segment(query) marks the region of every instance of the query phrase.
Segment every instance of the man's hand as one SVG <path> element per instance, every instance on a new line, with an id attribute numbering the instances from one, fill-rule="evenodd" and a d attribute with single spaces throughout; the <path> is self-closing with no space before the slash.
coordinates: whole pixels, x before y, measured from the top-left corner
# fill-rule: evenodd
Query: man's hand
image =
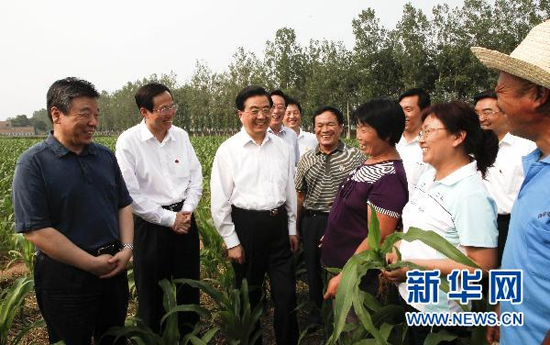
<path id="1" fill-rule="evenodd" d="M 232 248 L 228 249 L 227 253 L 228 257 L 229 260 L 235 262 L 239 264 L 243 264 L 245 260 L 245 255 L 243 247 L 240 244 Z"/>
<path id="2" fill-rule="evenodd" d="M 126 269 L 128 261 L 129 261 L 132 255 L 132 250 L 128 248 L 124 248 L 120 251 L 108 261 L 110 264 L 114 264 L 114 268 L 108 273 L 100 276 L 101 279 L 114 277 Z"/>
<path id="3" fill-rule="evenodd" d="M 327 300 L 331 298 L 335 298 L 336 293 L 342 277 L 342 273 L 339 273 L 339 274 L 333 277 L 329 282 L 327 286 L 327 290 L 324 296 L 324 299 Z"/>
<path id="4" fill-rule="evenodd" d="M 190 228 L 191 224 L 191 213 L 189 212 L 179 212 L 177 213 L 176 214 L 176 218 L 174 223 L 171 227 L 171 228 L 175 233 L 180 234 L 187 234 Z"/>
<path id="5" fill-rule="evenodd" d="M 96 257 L 89 255 L 93 258 L 91 262 L 91 266 L 89 267 L 88 272 L 100 277 L 108 274 L 113 271 L 116 267 L 116 263 L 111 262 L 112 256 L 108 254 L 104 254 Z"/>
<path id="6" fill-rule="evenodd" d="M 297 252 L 299 248 L 299 236 L 297 235 L 289 235 L 290 247 L 292 252 Z"/>

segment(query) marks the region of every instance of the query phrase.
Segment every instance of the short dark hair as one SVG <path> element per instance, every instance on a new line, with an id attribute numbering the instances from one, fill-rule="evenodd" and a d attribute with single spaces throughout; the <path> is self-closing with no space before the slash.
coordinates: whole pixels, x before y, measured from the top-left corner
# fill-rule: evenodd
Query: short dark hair
<path id="1" fill-rule="evenodd" d="M 403 98 L 415 96 L 418 96 L 418 105 L 421 110 L 425 109 L 431 105 L 431 99 L 429 94 L 421 88 L 412 88 L 402 93 L 399 97 L 398 101 L 400 102 Z"/>
<path id="2" fill-rule="evenodd" d="M 288 102 L 287 97 L 283 91 L 279 89 L 277 89 L 270 92 L 269 97 L 270 98 L 275 95 L 283 98 L 285 103 L 285 107 L 287 106 Z"/>
<path id="3" fill-rule="evenodd" d="M 480 100 L 484 99 L 489 98 L 497 100 L 498 99 L 497 96 L 496 92 L 492 89 L 488 89 L 475 95 L 473 98 L 474 102 L 474 104 L 477 104 Z"/>
<path id="4" fill-rule="evenodd" d="M 244 104 L 247 99 L 251 97 L 258 96 L 266 96 L 271 107 L 273 105 L 270 95 L 262 86 L 251 85 L 246 87 L 239 92 L 236 97 L 235 104 L 237 109 L 244 112 Z"/>
<path id="5" fill-rule="evenodd" d="M 85 80 L 79 79 L 75 77 L 66 77 L 68 78 L 58 80 L 53 83 L 48 90 L 47 95 L 47 112 L 50 119 L 53 123 L 51 112 L 51 108 L 54 107 L 58 108 L 63 114 L 68 114 L 71 109 L 73 99 L 79 97 L 86 97 L 95 99 L 99 98 L 100 95 L 93 84 Z"/>
<path id="6" fill-rule="evenodd" d="M 344 125 L 344 118 L 343 114 L 340 110 L 335 107 L 331 106 L 321 106 L 315 110 L 312 116 L 313 124 L 315 124 L 315 121 L 316 117 L 327 111 L 330 112 L 336 116 L 337 120 L 340 125 Z"/>
<path id="7" fill-rule="evenodd" d="M 422 118 L 424 122 L 427 116 L 432 115 L 442 122 L 449 133 L 456 134 L 462 131 L 466 132 L 466 136 L 463 143 L 464 150 L 467 155 L 473 155 L 476 160 L 478 169 L 484 178 L 488 168 L 492 166 L 496 158 L 498 150 L 498 139 L 495 133 L 491 130 L 482 130 L 479 118 L 472 107 L 468 104 L 461 101 L 451 101 L 453 102 L 440 103 L 433 105 L 423 113 Z"/>
<path id="8" fill-rule="evenodd" d="M 399 103 L 393 100 L 382 98 L 378 98 L 365 103 L 359 106 L 353 113 L 353 120 L 355 124 L 367 124 L 376 130 L 379 137 L 383 140 L 388 140 L 389 144 L 393 146 L 400 140 L 405 127 L 405 115 L 402 108 Z"/>
<path id="9" fill-rule="evenodd" d="M 135 99 L 138 109 L 144 108 L 149 111 L 153 111 L 154 103 L 153 98 L 167 91 L 172 97 L 172 93 L 168 87 L 160 83 L 156 82 L 152 82 L 142 86 L 137 91 L 135 95 Z"/>
<path id="10" fill-rule="evenodd" d="M 297 106 L 297 107 L 299 110 L 300 114 L 302 114 L 302 108 L 300 102 L 294 99 L 289 97 L 287 101 L 286 102 L 286 106 L 293 105 Z"/>

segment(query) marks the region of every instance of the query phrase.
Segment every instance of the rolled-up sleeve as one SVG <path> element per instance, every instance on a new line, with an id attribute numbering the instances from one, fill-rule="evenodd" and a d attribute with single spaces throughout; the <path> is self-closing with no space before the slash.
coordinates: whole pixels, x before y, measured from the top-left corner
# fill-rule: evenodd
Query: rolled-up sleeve
<path id="1" fill-rule="evenodd" d="M 231 165 L 225 160 L 227 153 L 224 146 L 221 146 L 216 153 L 213 163 L 210 182 L 211 198 L 211 211 L 213 220 L 216 228 L 226 244 L 227 248 L 232 248 L 240 244 L 231 215 L 231 205 L 230 200 L 234 186 Z"/>
<path id="2" fill-rule="evenodd" d="M 189 212 L 193 212 L 197 206 L 201 198 L 202 194 L 202 184 L 203 182 L 202 167 L 190 142 L 188 136 L 186 136 L 186 143 L 188 148 L 187 153 L 187 158 L 190 165 L 190 179 L 188 187 L 186 193 L 186 198 L 181 211 Z"/>
<path id="3" fill-rule="evenodd" d="M 12 198 L 15 220 L 15 231 L 21 233 L 41 229 L 47 227 L 52 226 L 52 220 L 48 205 L 46 189 L 44 184 L 44 180 L 36 163 L 31 160 L 21 158 L 16 166 L 12 187 Z"/>
<path id="4" fill-rule="evenodd" d="M 287 172 L 288 176 L 286 190 L 286 198 L 285 207 L 287 212 L 288 218 L 288 227 L 289 235 L 296 235 L 296 224 L 297 202 L 297 198 L 294 180 L 294 173 L 295 169 L 293 160 L 289 159 Z"/>

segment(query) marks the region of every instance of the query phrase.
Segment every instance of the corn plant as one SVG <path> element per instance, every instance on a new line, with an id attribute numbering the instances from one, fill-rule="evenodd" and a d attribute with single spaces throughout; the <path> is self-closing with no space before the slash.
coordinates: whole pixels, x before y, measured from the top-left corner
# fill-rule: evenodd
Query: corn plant
<path id="1" fill-rule="evenodd" d="M 34 245 L 30 241 L 26 240 L 23 234 L 12 234 L 12 248 L 16 249 L 9 250 L 8 254 L 11 256 L 11 260 L 7 266 L 8 268 L 12 265 L 17 262 L 23 262 L 27 270 L 32 273 L 34 269 L 35 258 L 36 256 Z"/>
<path id="2" fill-rule="evenodd" d="M 403 325 L 396 325 L 389 322 L 398 310 L 392 306 L 383 306 L 371 295 L 358 289 L 360 280 L 370 269 L 389 270 L 405 267 L 416 269 L 424 269 L 410 262 L 402 261 L 398 249 L 397 251 L 399 261 L 391 265 L 386 262 L 386 254 L 394 251 L 394 244 L 400 240 L 410 241 L 419 240 L 440 252 L 444 255 L 453 260 L 471 267 L 479 268 L 474 262 L 438 234 L 432 231 L 425 231 L 414 227 L 409 229 L 407 233 L 396 232 L 386 237 L 385 241 L 381 244 L 381 236 L 378 221 L 375 210 L 371 208 L 372 216 L 369 223 L 369 232 L 367 240 L 369 245 L 369 249 L 350 258 L 342 270 L 342 278 L 336 296 L 334 304 L 334 330 L 327 344 L 334 344 L 338 342 L 342 344 L 349 343 L 344 339 L 352 332 L 348 332 L 352 326 L 346 324 L 346 319 L 352 307 L 360 322 L 360 326 L 373 338 L 360 343 L 369 344 L 389 344 L 388 339 L 392 336 L 392 343 L 402 343 L 404 339 Z M 440 287 L 443 291 L 448 292 L 449 288 L 447 281 L 442 279 Z M 440 341 L 440 337 L 432 336 L 434 344 Z"/>
<path id="3" fill-rule="evenodd" d="M 167 312 L 161 319 L 161 327 L 162 331 L 160 335 L 154 332 L 137 317 L 132 317 L 127 320 L 125 326 L 121 327 L 114 327 L 107 332 L 104 336 L 115 336 L 115 341 L 123 337 L 127 338 L 132 344 L 147 345 L 169 345 L 180 344 L 180 336 L 178 324 L 178 312 L 194 311 L 202 317 L 209 318 L 211 313 L 202 307 L 195 305 L 177 305 L 176 298 L 177 285 L 175 280 L 171 282 L 165 279 L 159 282 L 163 292 L 163 304 L 164 308 Z M 217 332 L 217 328 L 212 328 L 199 339 L 198 329 L 182 338 L 181 344 L 185 345 L 190 342 L 194 344 L 207 344 Z"/>
<path id="4" fill-rule="evenodd" d="M 15 317 L 22 308 L 23 308 L 26 296 L 32 291 L 35 282 L 30 278 L 26 277 L 22 277 L 15 280 L 11 286 L 0 294 L 0 344 L 7 344 L 8 335 Z M 18 344 L 24 335 L 29 332 L 32 328 L 43 326 L 45 321 L 41 320 L 26 325 L 15 337 L 12 342 L 12 344 Z"/>
<path id="5" fill-rule="evenodd" d="M 261 300 L 253 309 L 250 303 L 248 285 L 246 279 L 243 280 L 241 289 L 233 289 L 228 292 L 221 292 L 214 288 L 214 284 L 219 286 L 219 283 L 211 280 L 199 281 L 188 279 L 178 279 L 173 282 L 187 284 L 200 289 L 213 299 L 215 306 L 210 312 L 219 316 L 218 326 L 221 332 L 225 337 L 229 345 L 243 345 L 254 344 L 261 335 L 261 329 L 256 328 L 263 313 L 263 304 Z"/>

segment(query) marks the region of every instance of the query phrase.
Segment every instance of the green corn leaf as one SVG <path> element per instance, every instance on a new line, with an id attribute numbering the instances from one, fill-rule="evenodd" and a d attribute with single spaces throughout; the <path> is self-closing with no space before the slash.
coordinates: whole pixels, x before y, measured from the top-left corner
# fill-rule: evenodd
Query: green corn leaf
<path id="1" fill-rule="evenodd" d="M 209 343 L 215 335 L 220 329 L 219 327 L 214 327 L 210 329 L 200 338 L 206 343 Z"/>
<path id="2" fill-rule="evenodd" d="M 387 342 L 392 330 L 394 326 L 390 324 L 384 322 L 380 328 L 380 334 L 383 339 Z"/>
<path id="3" fill-rule="evenodd" d="M 401 305 L 390 304 L 382 307 L 372 314 L 372 321 L 375 326 L 379 327 L 384 324 L 384 322 L 394 319 L 399 316 L 404 314 L 404 309 Z"/>
<path id="4" fill-rule="evenodd" d="M 480 267 L 469 258 L 445 239 L 435 232 L 430 230 L 426 231 L 418 228 L 412 227 L 405 233 L 400 233 L 402 232 L 391 234 L 393 236 L 410 242 L 415 240 L 419 240 L 438 251 L 450 259 L 459 263 L 476 268 Z M 386 245 L 385 242 L 382 251 Z"/>
<path id="5" fill-rule="evenodd" d="M 381 233 L 380 230 L 379 221 L 377 217 L 376 212 L 372 205 L 369 204 L 368 206 L 371 212 L 368 230 L 368 234 L 367 239 L 369 248 L 375 250 L 373 251 L 378 251 L 380 248 Z"/>
<path id="6" fill-rule="evenodd" d="M 364 296 L 368 293 L 361 291 L 358 292 L 360 293 L 354 294 L 353 303 L 354 311 L 357 316 L 361 322 L 363 326 L 370 334 L 374 336 L 374 337 L 380 345 L 387 345 L 387 341 L 381 335 L 378 329 L 374 325 L 372 321 L 371 315 L 367 312 L 363 305 L 362 301 L 364 300 Z"/>
<path id="7" fill-rule="evenodd" d="M 201 289 L 204 292 L 210 296 L 219 307 L 223 307 L 231 304 L 226 296 L 217 290 L 210 284 L 209 285 L 208 280 L 203 281 L 199 281 L 191 279 L 175 279 L 173 283 L 178 283 L 190 285 L 190 286 Z"/>
<path id="8" fill-rule="evenodd" d="M 167 318 L 171 317 L 174 314 L 180 312 L 194 312 L 198 314 L 202 317 L 209 318 L 211 317 L 211 312 L 206 309 L 197 305 L 191 304 L 187 304 L 189 305 L 178 305 L 174 307 L 166 313 L 165 313 L 161 319 L 161 325 L 165 322 Z"/>

